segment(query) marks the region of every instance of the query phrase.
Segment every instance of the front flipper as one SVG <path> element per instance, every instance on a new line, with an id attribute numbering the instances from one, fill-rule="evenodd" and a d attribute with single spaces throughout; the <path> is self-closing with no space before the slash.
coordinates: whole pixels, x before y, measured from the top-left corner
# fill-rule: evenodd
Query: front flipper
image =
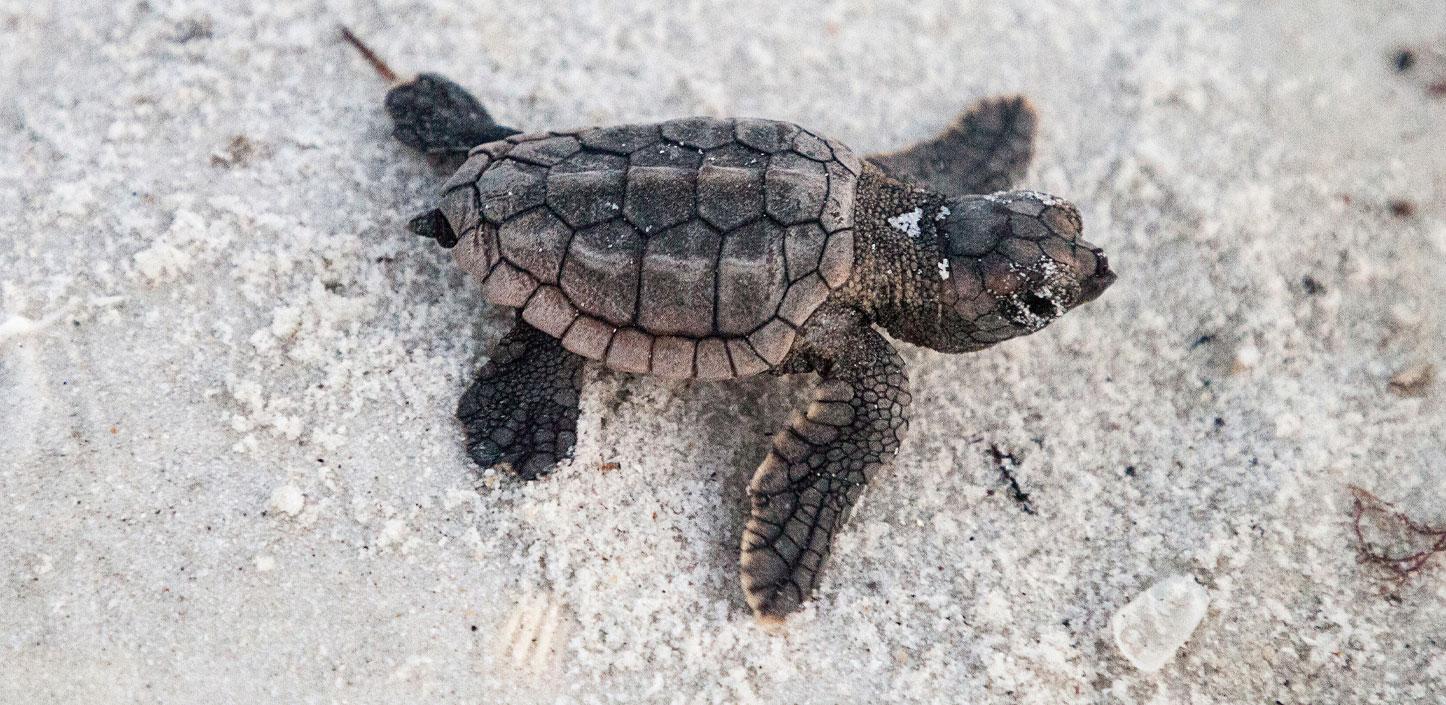
<path id="1" fill-rule="evenodd" d="M 486 109 L 474 97 L 458 84 L 437 74 L 424 73 L 411 81 L 399 84 L 390 89 L 385 98 L 385 107 L 394 124 L 393 134 L 399 141 L 442 162 L 460 161 L 472 147 L 518 134 L 518 130 L 496 124 Z"/>
<path id="2" fill-rule="evenodd" d="M 892 153 L 872 155 L 867 158 L 893 177 L 951 196 L 989 193 L 1008 189 L 1023 176 L 1033 155 L 1037 114 L 1030 102 L 1022 96 L 987 98 L 977 102 L 941 134 L 934 138 Z"/>
<path id="3" fill-rule="evenodd" d="M 532 327 L 519 319 L 513 329 L 503 337 L 491 359 L 479 372 L 476 380 L 460 400 L 456 414 L 466 427 L 466 444 L 470 457 L 483 468 L 506 463 L 521 477 L 529 480 L 550 472 L 558 462 L 571 457 L 575 441 L 584 358 L 564 349 L 558 340 Z"/>
<path id="4" fill-rule="evenodd" d="M 892 346 L 878 333 L 856 317 L 840 317 L 820 321 L 805 331 L 814 367 L 822 371 L 823 379 L 805 413 L 794 415 L 788 427 L 776 434 L 769 453 L 747 488 L 753 509 L 742 538 L 741 579 L 747 602 L 761 620 L 778 623 L 807 599 L 819 578 L 835 532 L 841 527 L 871 476 L 891 462 L 905 432 L 910 399 L 902 360 Z"/>

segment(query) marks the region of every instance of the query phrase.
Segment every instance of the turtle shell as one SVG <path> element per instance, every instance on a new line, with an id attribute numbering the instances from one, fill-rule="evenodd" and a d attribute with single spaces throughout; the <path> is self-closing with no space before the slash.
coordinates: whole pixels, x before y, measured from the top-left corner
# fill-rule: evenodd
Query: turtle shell
<path id="1" fill-rule="evenodd" d="M 567 349 L 618 370 L 680 378 L 722 379 L 757 374 L 780 363 L 793 345 L 797 330 L 853 269 L 853 195 L 862 163 L 846 147 L 789 123 L 757 119 L 688 118 L 659 123 L 519 135 L 473 148 L 468 160 L 445 185 L 441 208 L 460 240 L 454 251 L 463 267 L 482 279 L 485 297 L 493 303 L 521 308 L 524 321 L 561 340 Z"/>

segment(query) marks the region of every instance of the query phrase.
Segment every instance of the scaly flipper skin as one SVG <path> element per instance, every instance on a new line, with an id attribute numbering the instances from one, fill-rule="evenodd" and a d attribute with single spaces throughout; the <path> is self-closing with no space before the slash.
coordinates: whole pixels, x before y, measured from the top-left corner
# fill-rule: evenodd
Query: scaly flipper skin
<path id="1" fill-rule="evenodd" d="M 787 428 L 779 432 L 748 488 L 752 509 L 742 540 L 741 579 L 747 602 L 762 621 L 777 623 L 809 597 L 829 554 L 832 539 L 873 474 L 891 463 L 906 430 L 910 396 L 902 360 L 893 347 L 855 312 L 821 310 L 805 331 L 811 365 L 824 376 L 805 412 L 794 415 Z"/>
<path id="2" fill-rule="evenodd" d="M 867 157 L 891 176 L 946 195 L 985 194 L 1007 189 L 1022 177 L 1033 156 L 1037 113 L 1027 99 L 1022 96 L 988 98 L 978 101 L 941 134 L 934 138 L 892 153 L 873 155 Z"/>
<path id="3" fill-rule="evenodd" d="M 518 320 L 514 328 L 502 338 L 488 363 L 478 372 L 476 380 L 460 400 L 456 414 L 466 427 L 466 444 L 470 457 L 483 468 L 506 463 L 521 477 L 530 480 L 549 473 L 557 463 L 571 457 L 575 441 L 584 359 L 563 349 L 559 341 Z"/>
<path id="4" fill-rule="evenodd" d="M 442 168 L 455 169 L 471 147 L 519 133 L 514 129 L 496 124 L 484 107 L 462 87 L 446 78 L 435 74 L 425 73 L 411 81 L 399 84 L 389 90 L 385 99 L 385 107 L 394 124 L 393 136 L 404 144 L 424 153 L 441 163 Z"/>

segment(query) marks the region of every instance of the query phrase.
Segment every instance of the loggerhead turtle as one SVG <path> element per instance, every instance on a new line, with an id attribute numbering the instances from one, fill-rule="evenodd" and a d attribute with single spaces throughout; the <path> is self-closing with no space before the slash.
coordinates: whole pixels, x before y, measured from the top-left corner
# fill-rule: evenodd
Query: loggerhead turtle
<path id="1" fill-rule="evenodd" d="M 759 618 L 776 623 L 807 599 L 818 580 L 832 540 L 868 481 L 891 462 L 906 430 L 910 400 L 902 358 L 875 325 L 896 339 L 948 353 L 975 351 L 1039 330 L 1063 313 L 1100 295 L 1116 279 L 1100 249 L 1082 239 L 1079 210 L 1062 199 L 1031 191 L 1004 191 L 1022 175 L 1032 155 L 1036 112 L 1023 96 L 980 100 L 941 135 L 900 151 L 861 158 L 837 141 L 781 120 L 694 117 L 647 124 L 523 133 L 495 123 L 480 103 L 455 82 L 431 73 L 403 83 L 348 31 L 344 35 L 393 84 L 384 101 L 397 139 L 455 171 L 442 187 L 438 206 L 411 220 L 410 229 L 451 249 L 461 268 L 479 277 L 488 302 L 517 309 L 517 319 L 458 404 L 469 456 L 483 468 L 502 464 L 530 481 L 572 455 L 584 363 L 593 360 L 613 370 L 679 379 L 724 380 L 759 374 L 817 373 L 822 379 L 810 403 L 779 432 L 747 489 L 752 509 L 741 542 L 741 580 L 747 602 Z"/>

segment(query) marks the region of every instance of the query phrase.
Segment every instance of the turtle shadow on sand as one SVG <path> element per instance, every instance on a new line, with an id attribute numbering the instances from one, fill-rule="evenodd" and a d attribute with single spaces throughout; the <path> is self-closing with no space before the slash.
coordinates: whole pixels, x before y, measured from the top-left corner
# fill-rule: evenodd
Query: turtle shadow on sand
<path id="1" fill-rule="evenodd" d="M 689 472 L 701 475 L 693 480 L 705 483 L 715 492 L 717 512 L 699 512 L 698 520 L 715 524 L 698 528 L 711 539 L 692 549 L 710 569 L 707 575 L 723 577 L 717 585 L 708 579 L 709 597 L 725 600 L 737 609 L 748 609 L 736 586 L 740 547 L 749 515 L 748 485 L 765 456 L 770 439 L 801 403 L 805 403 L 814 380 L 810 374 L 781 377 L 762 376 L 729 383 L 676 382 L 662 385 L 667 401 L 663 413 L 690 424 L 691 446 L 712 449 L 707 465 L 692 463 L 688 457 L 672 458 L 678 467 L 668 468 L 663 473 Z M 657 383 L 622 374 L 620 389 Z"/>

